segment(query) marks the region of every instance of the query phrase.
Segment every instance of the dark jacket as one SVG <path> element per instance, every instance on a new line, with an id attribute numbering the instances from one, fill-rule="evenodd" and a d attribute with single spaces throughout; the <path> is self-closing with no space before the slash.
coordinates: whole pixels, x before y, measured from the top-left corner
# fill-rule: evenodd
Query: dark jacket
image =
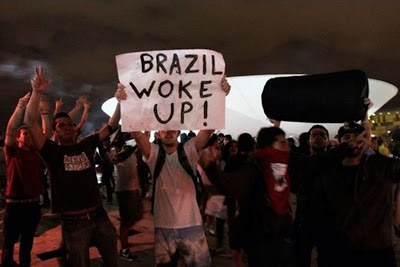
<path id="1" fill-rule="evenodd" d="M 314 201 L 318 203 L 316 213 L 319 214 L 317 223 L 321 226 L 318 237 L 320 242 L 331 243 L 345 250 L 356 251 L 378 250 L 391 247 L 393 239 L 393 184 L 399 180 L 400 160 L 386 157 L 379 154 L 365 155 L 358 166 L 343 166 L 340 151 L 332 151 L 319 159 L 315 175 L 315 191 L 319 193 Z"/>

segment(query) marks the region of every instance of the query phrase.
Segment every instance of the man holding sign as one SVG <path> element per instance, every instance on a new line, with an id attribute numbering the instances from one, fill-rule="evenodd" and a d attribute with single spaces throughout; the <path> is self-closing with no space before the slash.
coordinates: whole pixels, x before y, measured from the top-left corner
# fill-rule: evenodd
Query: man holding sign
<path id="1" fill-rule="evenodd" d="M 230 87 L 224 75 L 224 64 L 218 63 L 218 55 L 207 50 L 181 50 L 179 51 L 161 51 L 138 53 L 131 57 L 137 59 L 130 62 L 140 74 L 135 81 L 128 78 L 134 76 L 125 65 L 123 70 L 117 57 L 117 62 L 120 79 L 126 86 L 119 84 L 119 89 L 116 94 L 117 98 L 121 99 L 122 119 L 122 128 L 126 130 L 133 130 L 132 135 L 135 139 L 154 177 L 160 149 L 165 151 L 164 163 L 153 184 L 155 186 L 154 195 L 155 254 L 157 265 L 176 264 L 180 261 L 189 266 L 211 266 L 211 260 L 204 231 L 202 225 L 202 220 L 196 199 L 196 192 L 192 178 L 182 166 L 178 157 L 178 137 L 181 129 L 195 129 L 202 128 L 195 138 L 189 140 L 183 146 L 183 150 L 191 167 L 195 170 L 199 157 L 199 153 L 204 147 L 213 131 L 208 127 L 216 125 L 214 121 L 208 121 L 204 112 L 199 112 L 199 106 L 207 101 L 209 109 L 225 109 L 224 98 L 221 103 L 215 102 L 214 95 L 225 95 L 229 93 Z M 135 124 L 125 120 L 133 111 L 125 112 L 138 106 L 145 110 L 146 102 L 150 110 L 142 118 L 135 112 L 136 117 L 140 120 Z M 150 143 L 146 135 L 140 130 L 158 130 L 160 145 Z M 139 84 L 147 81 L 149 85 L 147 92 L 141 95 L 148 100 L 143 102 L 138 93 Z M 167 101 L 165 101 L 169 96 L 173 97 Z M 176 106 L 181 106 L 177 111 Z M 128 101 L 132 101 L 130 107 Z"/>

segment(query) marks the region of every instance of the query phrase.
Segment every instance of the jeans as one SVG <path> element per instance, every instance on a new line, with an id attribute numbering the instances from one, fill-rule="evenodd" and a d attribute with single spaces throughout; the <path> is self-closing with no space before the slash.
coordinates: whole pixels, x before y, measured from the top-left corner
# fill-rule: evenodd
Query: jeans
<path id="1" fill-rule="evenodd" d="M 19 262 L 21 266 L 30 266 L 31 258 L 31 252 L 35 233 L 41 217 L 41 212 L 39 202 L 32 203 L 7 203 L 5 209 L 3 221 L 4 223 L 3 234 L 4 238 L 3 243 L 2 266 L 14 266 L 13 263 L 14 245 L 20 236 Z"/>
<path id="2" fill-rule="evenodd" d="M 118 265 L 117 241 L 116 230 L 109 218 L 107 213 L 102 206 L 94 211 L 84 215 L 62 215 L 61 218 L 63 239 L 68 253 L 68 261 L 70 265 L 75 267 L 82 266 L 90 266 L 90 262 L 89 247 L 94 244 L 98 249 L 103 261 L 103 266 L 107 266 L 114 267 Z"/>

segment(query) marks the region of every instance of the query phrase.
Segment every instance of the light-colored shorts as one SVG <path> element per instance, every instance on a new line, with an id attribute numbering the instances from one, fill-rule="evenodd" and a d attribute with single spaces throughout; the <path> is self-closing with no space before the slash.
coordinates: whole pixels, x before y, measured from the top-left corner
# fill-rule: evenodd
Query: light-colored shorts
<path id="1" fill-rule="evenodd" d="M 200 267 L 211 266 L 211 259 L 205 234 L 202 226 L 194 226 L 190 227 L 177 229 L 163 228 L 155 228 L 155 256 L 156 264 L 171 264 L 174 266 L 179 266 L 178 262 L 187 266 L 198 266 Z"/>

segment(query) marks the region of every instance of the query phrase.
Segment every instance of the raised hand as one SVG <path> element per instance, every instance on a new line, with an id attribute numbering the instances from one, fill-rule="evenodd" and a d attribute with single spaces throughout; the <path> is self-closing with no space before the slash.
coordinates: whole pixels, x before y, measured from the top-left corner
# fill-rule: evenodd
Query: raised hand
<path id="1" fill-rule="evenodd" d="M 76 106 L 79 107 L 83 105 L 86 100 L 87 102 L 87 96 L 83 95 L 79 97 L 76 101 Z"/>
<path id="2" fill-rule="evenodd" d="M 367 97 L 363 99 L 363 101 L 364 105 L 368 106 L 368 110 L 369 109 L 373 106 L 373 102 L 368 98 Z"/>
<path id="3" fill-rule="evenodd" d="M 226 78 L 226 75 L 224 75 L 221 80 L 221 85 L 222 89 L 225 93 L 227 95 L 229 94 L 231 87 L 228 82 Z"/>
<path id="4" fill-rule="evenodd" d="M 31 84 L 33 92 L 36 92 L 41 93 L 52 83 L 52 79 L 47 79 L 45 76 L 44 71 L 42 66 L 38 66 L 40 67 L 35 67 L 35 77 L 31 80 Z"/>
<path id="5" fill-rule="evenodd" d="M 19 99 L 17 107 L 18 106 L 20 108 L 26 108 L 27 105 L 29 101 L 31 94 L 29 91 L 27 94 Z"/>
<path id="6" fill-rule="evenodd" d="M 368 137 L 368 134 L 366 130 L 363 131 L 363 132 L 359 134 L 354 138 L 348 141 L 348 145 L 354 149 L 356 149 L 360 150 L 367 147 L 371 145 L 370 141 Z"/>
<path id="7" fill-rule="evenodd" d="M 84 109 L 89 109 L 91 107 L 91 103 L 88 99 L 84 99 L 84 101 L 82 101 L 82 102 Z"/>
<path id="8" fill-rule="evenodd" d="M 282 121 L 278 120 L 272 118 L 268 118 L 271 123 L 272 123 L 274 127 L 280 127 L 281 122 Z"/>
<path id="9" fill-rule="evenodd" d="M 63 104 L 63 101 L 61 97 L 60 99 L 56 99 L 55 104 L 55 108 L 56 110 L 60 110 Z"/>
<path id="10" fill-rule="evenodd" d="M 119 103 L 121 100 L 125 100 L 127 99 L 127 95 L 125 91 L 125 86 L 123 84 L 119 83 L 118 82 L 118 87 L 115 93 L 115 97 L 118 101 Z"/>

